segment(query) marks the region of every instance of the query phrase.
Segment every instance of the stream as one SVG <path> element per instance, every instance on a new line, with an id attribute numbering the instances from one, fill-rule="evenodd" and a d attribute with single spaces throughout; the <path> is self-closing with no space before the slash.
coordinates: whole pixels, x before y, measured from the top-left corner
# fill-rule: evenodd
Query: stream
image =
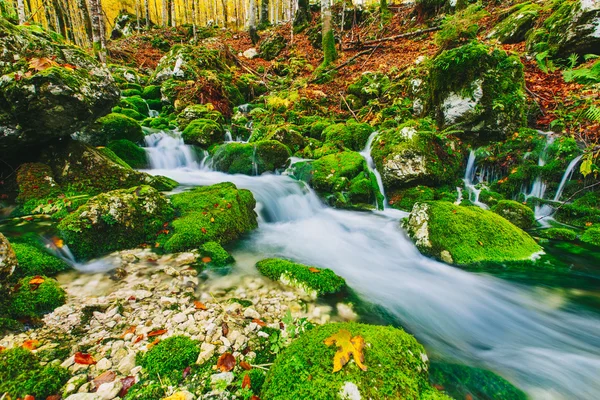
<path id="1" fill-rule="evenodd" d="M 232 251 L 235 258 L 287 257 L 303 263 L 330 268 L 343 277 L 354 290 L 366 300 L 382 307 L 399 323 L 418 338 L 433 358 L 486 368 L 498 373 L 520 387 L 534 399 L 595 399 L 600 391 L 600 315 L 581 308 L 567 300 L 555 301 L 534 286 L 503 280 L 489 275 L 467 272 L 422 256 L 400 227 L 399 220 L 407 214 L 394 210 L 355 212 L 334 209 L 324 205 L 312 190 L 286 175 L 264 174 L 260 176 L 231 175 L 211 170 L 207 164 L 193 160 L 183 166 L 181 154 L 186 153 L 184 143 L 167 139 L 172 147 L 168 152 L 148 149 L 151 165 L 178 166 L 173 168 L 154 168 L 146 172 L 167 176 L 188 187 L 208 185 L 228 180 L 254 193 L 260 226 Z M 153 142 L 153 147 L 161 147 L 161 139 Z"/>

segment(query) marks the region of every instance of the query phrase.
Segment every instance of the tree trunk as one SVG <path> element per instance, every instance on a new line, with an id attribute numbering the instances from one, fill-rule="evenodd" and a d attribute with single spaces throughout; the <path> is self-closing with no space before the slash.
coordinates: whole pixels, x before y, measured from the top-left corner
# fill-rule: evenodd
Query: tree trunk
<path id="1" fill-rule="evenodd" d="M 335 44 L 335 40 L 332 25 L 331 0 L 322 0 L 321 3 L 322 29 L 322 43 L 324 56 L 323 65 L 329 65 L 334 62 L 337 58 L 337 54 Z"/>
<path id="2" fill-rule="evenodd" d="M 174 26 L 174 20 L 175 22 L 174 13 L 173 0 L 169 0 L 167 1 L 168 7 L 168 20 L 167 25 L 170 26 Z"/>
<path id="3" fill-rule="evenodd" d="M 168 21 L 168 1 L 170 0 L 163 0 L 162 3 L 163 8 L 162 11 L 162 23 L 163 27 L 167 27 Z"/>
<path id="4" fill-rule="evenodd" d="M 145 17 L 146 29 L 149 29 L 150 27 L 150 13 L 149 0 L 144 0 L 145 12 Z"/>
<path id="5" fill-rule="evenodd" d="M 296 13 L 294 19 L 293 26 L 296 33 L 300 32 L 306 28 L 308 24 L 311 20 L 311 16 L 309 8 L 309 0 L 298 0 Z"/>
<path id="6" fill-rule="evenodd" d="M 270 24 L 269 15 L 269 0 L 262 0 L 261 2 L 260 15 L 260 21 L 259 23 L 262 29 L 266 27 Z"/>
<path id="7" fill-rule="evenodd" d="M 26 17 L 24 0 L 17 0 L 17 11 L 19 24 L 22 24 L 26 22 Z"/>
<path id="8" fill-rule="evenodd" d="M 93 44 L 92 28 L 90 15 L 87 4 L 86 0 L 77 0 L 77 5 L 80 11 L 81 16 L 86 36 L 89 42 Z"/>
<path id="9" fill-rule="evenodd" d="M 248 30 L 253 44 L 256 44 L 260 39 L 257 33 L 257 29 L 256 22 L 257 11 L 256 0 L 249 0 Z"/>
<path id="10" fill-rule="evenodd" d="M 222 5 L 223 9 L 224 25 L 225 28 L 227 28 L 228 24 L 228 15 L 227 0 L 221 0 Z"/>
<path id="11" fill-rule="evenodd" d="M 96 53 L 100 61 L 103 63 L 106 61 L 106 55 L 105 51 L 106 47 L 104 25 L 102 12 L 102 8 L 100 0 L 89 0 L 89 9 L 91 17 L 91 22 L 93 38 L 93 46 Z"/>
<path id="12" fill-rule="evenodd" d="M 191 0 L 192 23 L 193 35 L 193 37 L 196 44 L 197 42 L 197 35 L 196 20 L 197 22 L 196 0 Z"/>

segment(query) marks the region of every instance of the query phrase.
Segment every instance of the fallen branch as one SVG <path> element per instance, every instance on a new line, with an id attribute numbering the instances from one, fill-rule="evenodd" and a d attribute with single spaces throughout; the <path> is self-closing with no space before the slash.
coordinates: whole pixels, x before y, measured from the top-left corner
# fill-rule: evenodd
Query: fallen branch
<path id="1" fill-rule="evenodd" d="M 343 92 L 339 92 L 340 96 L 348 109 L 351 113 L 356 121 L 359 122 L 359 121 L 355 113 L 347 102 L 344 96 L 343 97 Z"/>
<path id="2" fill-rule="evenodd" d="M 322 75 L 325 75 L 332 72 L 337 71 L 341 69 L 349 64 L 358 58 L 364 55 L 374 52 L 379 46 L 376 46 L 375 48 L 362 51 L 358 53 L 349 59 L 345 62 L 333 68 L 323 72 Z M 319 77 L 313 79 L 308 83 L 310 84 L 314 83 L 319 80 Z"/>
<path id="3" fill-rule="evenodd" d="M 425 33 L 436 31 L 442 28 L 438 26 L 439 27 L 434 27 L 406 33 L 401 34 L 387 37 L 368 41 L 362 42 L 359 41 L 355 42 L 351 42 L 350 44 L 357 46 L 371 45 L 394 40 L 404 38 L 415 36 Z"/>
<path id="4" fill-rule="evenodd" d="M 561 204 L 554 210 L 553 214 L 554 214 L 565 205 L 569 203 L 574 197 L 583 191 L 587 190 L 596 186 L 600 185 L 600 181 L 593 184 L 584 187 L 575 192 L 566 200 L 562 202 L 560 202 Z M 537 217 L 536 221 L 549 217 L 550 216 L 542 216 L 538 218 Z"/>

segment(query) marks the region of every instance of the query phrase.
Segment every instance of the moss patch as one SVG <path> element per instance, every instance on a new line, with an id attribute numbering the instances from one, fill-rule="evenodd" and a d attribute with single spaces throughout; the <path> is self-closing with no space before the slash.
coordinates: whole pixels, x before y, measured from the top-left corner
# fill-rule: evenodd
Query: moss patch
<path id="1" fill-rule="evenodd" d="M 152 376 L 172 376 L 175 374 L 181 375 L 184 369 L 191 366 L 195 363 L 200 352 L 199 343 L 186 336 L 173 336 L 162 341 L 155 346 L 146 353 L 138 355 L 138 363 Z"/>
<path id="2" fill-rule="evenodd" d="M 21 279 L 15 287 L 15 290 L 11 300 L 9 312 L 15 318 L 38 318 L 44 314 L 51 312 L 56 308 L 64 304 L 66 297 L 66 293 L 59 285 L 57 281 L 51 278 L 41 277 L 44 281 L 40 284 L 30 284 L 31 280 L 40 276 L 31 276 Z"/>
<path id="3" fill-rule="evenodd" d="M 290 150 L 280 142 L 272 140 L 265 140 L 253 143 L 227 143 L 220 146 L 216 149 L 213 158 L 213 164 L 215 169 L 233 174 L 244 174 L 248 175 L 261 174 L 264 172 L 274 172 L 275 170 L 285 168 L 291 155 Z"/>
<path id="4" fill-rule="evenodd" d="M 535 216 L 532 209 L 521 203 L 511 200 L 502 200 L 497 202 L 490 210 L 503 217 L 521 229 L 529 229 L 535 224 Z"/>
<path id="5" fill-rule="evenodd" d="M 126 139 L 122 139 L 120 140 L 112 141 L 106 146 L 111 150 L 120 158 L 133 168 L 140 169 L 148 166 L 148 162 L 145 150 L 131 141 Z"/>
<path id="6" fill-rule="evenodd" d="M 116 113 L 112 113 L 100 118 L 93 124 L 85 130 L 82 139 L 93 145 L 107 145 L 110 141 L 124 139 L 137 143 L 143 141 L 144 135 L 140 124 L 134 119 L 124 115 Z"/>
<path id="7" fill-rule="evenodd" d="M 23 238 L 12 239 L 12 247 L 17 257 L 18 262 L 18 266 L 13 275 L 12 278 L 21 278 L 27 276 L 41 275 L 52 276 L 64 271 L 70 269 L 69 265 L 59 258 L 49 253 L 41 243 L 33 237 L 27 236 Z"/>
<path id="8" fill-rule="evenodd" d="M 198 119 L 191 122 L 184 130 L 182 134 L 185 143 L 199 146 L 206 149 L 213 144 L 222 142 L 224 139 L 225 131 L 221 124 L 209 119 Z"/>

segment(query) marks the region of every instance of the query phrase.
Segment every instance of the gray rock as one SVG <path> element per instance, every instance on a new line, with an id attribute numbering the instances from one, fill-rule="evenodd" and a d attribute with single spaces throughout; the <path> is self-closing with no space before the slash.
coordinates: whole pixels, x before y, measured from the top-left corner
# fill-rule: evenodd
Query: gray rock
<path id="1" fill-rule="evenodd" d="M 102 384 L 98 388 L 96 394 L 105 400 L 110 400 L 118 396 L 119 393 L 123 386 L 122 382 L 119 380 L 115 380 L 115 381 Z"/>
<path id="2" fill-rule="evenodd" d="M 69 396 L 64 400 L 104 400 L 103 397 L 102 397 L 95 393 L 77 393 Z"/>

